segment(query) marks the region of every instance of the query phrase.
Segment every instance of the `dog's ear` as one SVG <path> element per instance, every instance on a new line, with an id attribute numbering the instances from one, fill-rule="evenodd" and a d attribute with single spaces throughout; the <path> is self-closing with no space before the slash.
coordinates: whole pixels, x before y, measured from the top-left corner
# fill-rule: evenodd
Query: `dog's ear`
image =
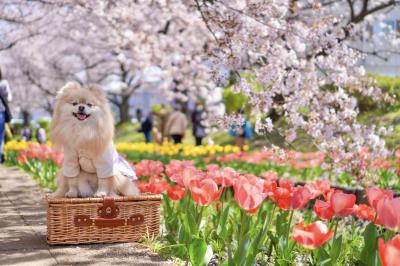
<path id="1" fill-rule="evenodd" d="M 107 97 L 105 92 L 101 86 L 97 84 L 89 84 L 87 88 L 89 90 L 94 94 L 100 99 L 105 102 L 107 102 Z"/>
<path id="2" fill-rule="evenodd" d="M 60 95 L 67 93 L 69 91 L 77 90 L 81 88 L 81 87 L 77 82 L 73 81 L 70 81 L 68 82 L 59 90 L 57 94 L 59 95 L 56 95 L 60 97 Z"/>

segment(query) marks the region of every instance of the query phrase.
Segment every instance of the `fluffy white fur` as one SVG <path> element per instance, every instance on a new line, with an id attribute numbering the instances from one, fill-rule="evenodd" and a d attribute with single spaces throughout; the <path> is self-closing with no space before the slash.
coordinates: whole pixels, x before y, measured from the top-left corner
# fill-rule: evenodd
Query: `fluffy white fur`
<path id="1" fill-rule="evenodd" d="M 74 82 L 69 82 L 59 91 L 56 100 L 53 118 L 51 124 L 51 140 L 55 146 L 62 147 L 72 147 L 76 149 L 83 150 L 92 157 L 101 155 L 112 144 L 114 133 L 114 123 L 108 101 L 102 89 L 96 85 L 91 85 L 87 88 L 83 88 L 78 84 Z M 133 182 L 120 173 L 116 173 L 113 177 L 97 179 L 96 174 L 85 172 L 81 169 L 77 177 L 65 177 L 61 170 L 58 174 L 58 188 L 50 197 L 69 197 L 114 196 L 118 194 L 129 196 L 134 196 L 139 194 L 139 190 Z M 83 113 L 78 109 L 84 107 L 85 111 Z"/>

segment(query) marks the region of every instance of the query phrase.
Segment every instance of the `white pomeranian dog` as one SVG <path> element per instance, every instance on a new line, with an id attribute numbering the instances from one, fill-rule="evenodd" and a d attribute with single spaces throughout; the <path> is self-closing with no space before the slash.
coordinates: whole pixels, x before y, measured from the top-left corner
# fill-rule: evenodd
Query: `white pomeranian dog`
<path id="1" fill-rule="evenodd" d="M 139 190 L 133 181 L 137 179 L 134 171 L 127 161 L 118 155 L 113 143 L 114 131 L 114 123 L 107 97 L 102 89 L 96 85 L 90 85 L 86 88 L 81 87 L 78 83 L 69 82 L 59 91 L 56 100 L 54 112 L 51 124 L 51 141 L 55 146 L 64 148 L 64 161 L 61 170 L 58 174 L 58 189 L 49 197 L 98 197 L 122 195 L 127 196 L 135 196 L 139 194 Z"/>

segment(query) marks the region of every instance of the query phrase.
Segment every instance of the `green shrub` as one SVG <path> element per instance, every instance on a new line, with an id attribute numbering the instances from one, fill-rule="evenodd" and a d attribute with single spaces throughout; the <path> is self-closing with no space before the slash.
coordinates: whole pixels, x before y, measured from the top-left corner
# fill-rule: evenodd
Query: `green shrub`
<path id="1" fill-rule="evenodd" d="M 374 78 L 377 84 L 382 90 L 384 93 L 388 93 L 394 100 L 394 103 L 391 105 L 384 102 L 377 102 L 373 101 L 370 97 L 366 97 L 359 94 L 354 95 L 358 98 L 360 112 L 370 112 L 372 111 L 381 113 L 385 113 L 390 112 L 396 110 L 400 107 L 400 77 L 393 77 L 385 76 L 371 75 L 372 78 Z"/>
<path id="2" fill-rule="evenodd" d="M 44 128 L 46 131 L 47 133 L 49 129 L 49 127 L 50 121 L 46 119 L 41 119 L 36 123 L 38 123 L 40 127 Z"/>

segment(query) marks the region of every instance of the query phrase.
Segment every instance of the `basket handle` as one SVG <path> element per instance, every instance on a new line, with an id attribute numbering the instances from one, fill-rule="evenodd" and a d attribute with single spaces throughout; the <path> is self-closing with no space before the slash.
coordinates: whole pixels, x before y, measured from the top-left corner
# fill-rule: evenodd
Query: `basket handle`
<path id="1" fill-rule="evenodd" d="M 102 228 L 107 227 L 113 228 L 117 227 L 131 225 L 129 226 L 139 225 L 143 223 L 144 221 L 144 216 L 141 214 L 135 214 L 137 215 L 133 215 L 126 219 L 122 218 L 114 218 L 110 219 L 98 218 L 92 218 L 91 219 L 89 215 L 76 215 L 74 218 L 74 225 L 78 227 L 82 227 L 95 226 Z"/>
<path id="2" fill-rule="evenodd" d="M 74 223 L 76 227 L 96 226 L 101 228 L 106 227 L 114 228 L 116 227 L 130 225 L 138 225 L 144 223 L 144 217 L 142 214 L 138 214 L 132 215 L 127 219 L 121 218 L 116 218 L 120 212 L 119 208 L 115 204 L 114 198 L 110 197 L 105 197 L 103 202 L 103 206 L 99 207 L 98 212 L 99 217 L 95 218 L 92 218 L 88 215 L 76 215 L 74 218 Z"/>

